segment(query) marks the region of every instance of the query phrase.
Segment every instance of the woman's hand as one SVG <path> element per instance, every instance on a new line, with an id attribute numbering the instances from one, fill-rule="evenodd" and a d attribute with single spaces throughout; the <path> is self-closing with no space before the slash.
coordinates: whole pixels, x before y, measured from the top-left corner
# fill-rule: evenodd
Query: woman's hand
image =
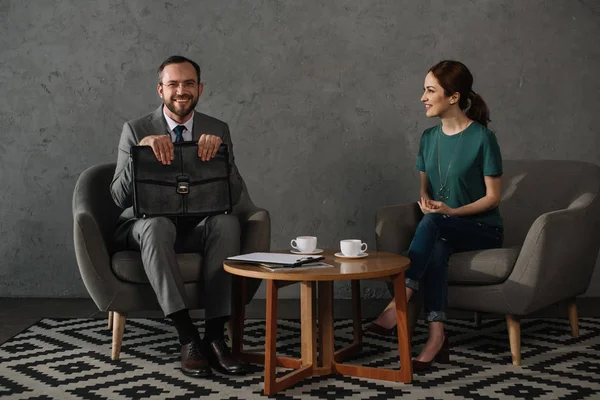
<path id="1" fill-rule="evenodd" d="M 422 197 L 418 204 L 421 210 L 425 214 L 434 213 L 438 213 L 443 214 L 452 215 L 453 209 L 442 202 L 438 201 L 430 200 Z"/>
<path id="2" fill-rule="evenodd" d="M 434 212 L 435 208 L 432 203 L 433 201 L 428 199 L 422 196 L 418 202 L 418 204 L 423 214 L 427 214 L 433 212 Z"/>

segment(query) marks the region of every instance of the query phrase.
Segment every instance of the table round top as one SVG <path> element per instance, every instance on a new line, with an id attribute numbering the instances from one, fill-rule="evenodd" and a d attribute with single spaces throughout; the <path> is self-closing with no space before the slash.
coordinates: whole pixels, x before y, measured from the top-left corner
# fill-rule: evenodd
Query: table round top
<path id="1" fill-rule="evenodd" d="M 335 249 L 325 249 L 321 255 L 326 258 L 320 261 L 334 266 L 328 268 L 300 269 L 296 270 L 288 269 L 281 271 L 270 271 L 259 266 L 240 262 L 224 261 L 224 269 L 228 272 L 235 275 L 259 279 L 293 281 L 324 281 L 369 279 L 380 278 L 398 274 L 409 269 L 410 261 L 407 257 L 392 253 L 386 252 L 368 251 L 368 256 L 354 259 L 335 257 Z M 276 251 L 280 253 L 290 253 L 286 251 Z"/>

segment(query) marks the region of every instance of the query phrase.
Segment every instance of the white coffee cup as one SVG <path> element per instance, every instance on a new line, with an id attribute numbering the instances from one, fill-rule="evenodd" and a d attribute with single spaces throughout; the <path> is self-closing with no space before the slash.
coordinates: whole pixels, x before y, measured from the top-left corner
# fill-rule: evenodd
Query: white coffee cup
<path id="1" fill-rule="evenodd" d="M 307 253 L 314 252 L 317 247 L 317 237 L 311 236 L 299 236 L 295 239 L 292 239 L 290 243 L 292 248 L 296 249 L 298 251 L 303 253 Z"/>
<path id="2" fill-rule="evenodd" d="M 340 246 L 341 252 L 346 256 L 357 256 L 362 253 L 364 253 L 367 249 L 367 244 L 357 239 L 348 239 L 346 240 L 340 240 Z"/>

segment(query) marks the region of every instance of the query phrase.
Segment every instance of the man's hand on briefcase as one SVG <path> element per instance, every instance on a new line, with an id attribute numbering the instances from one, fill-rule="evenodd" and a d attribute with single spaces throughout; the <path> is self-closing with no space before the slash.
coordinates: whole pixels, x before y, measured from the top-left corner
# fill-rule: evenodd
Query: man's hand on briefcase
<path id="1" fill-rule="evenodd" d="M 151 135 L 143 138 L 139 143 L 140 146 L 150 146 L 152 149 L 158 161 L 165 165 L 170 165 L 174 157 L 174 149 L 173 144 L 169 135 Z"/>
<path id="2" fill-rule="evenodd" d="M 207 161 L 215 157 L 218 151 L 219 147 L 224 141 L 219 137 L 211 134 L 202 134 L 198 142 L 198 157 L 203 161 Z"/>

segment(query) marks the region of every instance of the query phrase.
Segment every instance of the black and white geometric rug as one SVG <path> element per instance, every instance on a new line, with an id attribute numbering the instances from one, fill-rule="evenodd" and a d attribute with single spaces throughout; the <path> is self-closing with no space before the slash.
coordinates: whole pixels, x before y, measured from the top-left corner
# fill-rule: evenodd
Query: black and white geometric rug
<path id="1" fill-rule="evenodd" d="M 175 331 L 168 320 L 128 319 L 120 361 L 110 361 L 111 334 L 104 319 L 44 319 L 0 346 L 0 399 L 197 399 L 244 399 L 263 398 L 263 366 L 253 366 L 250 374 L 244 377 L 228 377 L 216 374 L 210 379 L 193 379 L 180 374 L 178 357 L 179 351 Z M 451 345 L 451 364 L 437 366 L 429 375 L 415 375 L 413 383 L 405 384 L 338 376 L 316 377 L 306 380 L 274 397 L 282 399 L 318 398 L 323 399 L 471 399 L 587 399 L 600 398 L 600 319 L 580 319 L 580 339 L 571 338 L 567 318 L 522 320 L 522 367 L 515 367 L 511 364 L 505 320 L 487 320 L 477 329 L 468 321 L 448 321 L 447 328 Z M 367 334 L 365 338 L 362 356 L 352 362 L 377 367 L 394 367 L 398 362 L 395 340 Z M 278 354 L 299 357 L 300 323 L 293 320 L 280 320 L 278 330 Z M 246 348 L 261 349 L 264 342 L 264 321 L 249 320 L 246 327 Z M 336 347 L 350 342 L 352 335 L 351 320 L 336 321 Z M 425 325 L 419 325 L 413 343 L 413 355 L 417 354 L 426 339 Z"/>

